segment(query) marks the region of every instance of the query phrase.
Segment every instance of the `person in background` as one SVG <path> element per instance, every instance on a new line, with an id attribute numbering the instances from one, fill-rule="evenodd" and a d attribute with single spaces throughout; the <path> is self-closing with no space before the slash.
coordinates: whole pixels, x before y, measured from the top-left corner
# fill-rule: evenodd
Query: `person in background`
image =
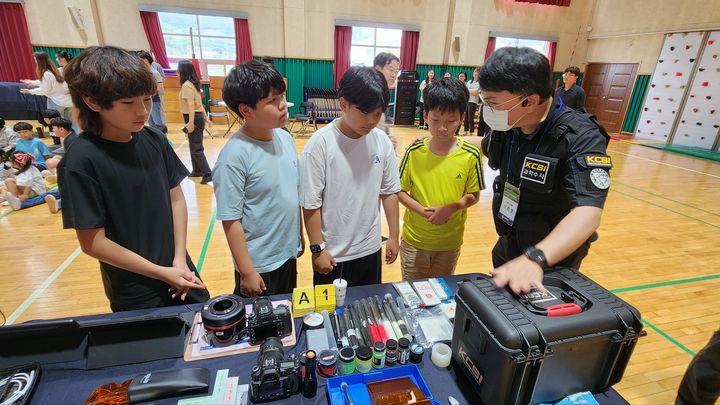
<path id="1" fill-rule="evenodd" d="M 157 92 L 152 96 L 153 105 L 149 120 L 150 125 L 156 128 L 167 135 L 168 131 L 164 118 L 163 100 L 164 90 L 163 78 L 157 70 L 152 67 L 154 60 L 150 54 L 146 52 L 141 52 L 138 56 L 141 58 L 150 70 L 156 82 L 157 88 Z"/>
<path id="2" fill-rule="evenodd" d="M 464 123 L 464 129 L 467 134 L 473 135 L 475 130 L 475 115 L 477 110 L 479 99 L 478 92 L 479 94 L 479 77 L 480 67 L 473 69 L 472 75 L 472 79 L 466 82 L 466 84 L 469 91 L 469 98 Z"/>
<path id="3" fill-rule="evenodd" d="M 71 109 L 73 105 L 70 96 L 67 85 L 62 75 L 52 62 L 46 52 L 35 52 L 34 56 L 36 63 L 36 68 L 37 80 L 24 79 L 21 82 L 33 88 L 24 88 L 19 91 L 24 94 L 43 96 L 47 96 L 47 108 L 57 110 L 65 119 L 71 119 Z"/>
<path id="4" fill-rule="evenodd" d="M 427 129 L 427 126 L 424 120 L 424 100 L 423 93 L 425 88 L 431 83 L 432 83 L 435 77 L 435 73 L 433 69 L 430 69 L 427 73 L 426 78 L 420 84 L 419 88 L 420 92 L 419 105 L 420 107 L 419 128 L 423 129 Z"/>
<path id="5" fill-rule="evenodd" d="M 73 57 L 69 52 L 65 51 L 58 51 L 56 54 L 56 60 L 57 62 L 60 66 L 59 71 L 62 72 L 62 70 L 69 62 Z"/>
<path id="6" fill-rule="evenodd" d="M 570 66 L 563 72 L 563 85 L 556 90 L 555 97 L 562 99 L 565 105 L 576 110 L 580 109 L 584 109 L 586 96 L 583 88 L 576 84 L 580 74 L 580 69 L 575 66 Z"/>
<path id="7" fill-rule="evenodd" d="M 191 155 L 192 171 L 188 177 L 201 177 L 200 184 L 206 184 L 212 181 L 212 173 L 204 152 L 203 139 L 203 135 L 205 124 L 208 120 L 201 98 L 200 87 L 200 81 L 191 60 L 183 59 L 178 62 L 178 74 L 181 86 L 179 98 L 180 106 L 180 111 L 183 115 L 189 143 Z"/>

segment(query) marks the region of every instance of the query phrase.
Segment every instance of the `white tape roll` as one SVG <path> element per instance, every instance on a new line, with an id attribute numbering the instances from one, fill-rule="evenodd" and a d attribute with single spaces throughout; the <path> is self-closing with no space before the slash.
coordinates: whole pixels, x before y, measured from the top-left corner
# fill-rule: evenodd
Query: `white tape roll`
<path id="1" fill-rule="evenodd" d="M 439 367 L 444 368 L 449 366 L 451 361 L 452 352 L 450 347 L 445 344 L 441 343 L 435 343 L 432 348 L 431 359 L 434 364 Z"/>

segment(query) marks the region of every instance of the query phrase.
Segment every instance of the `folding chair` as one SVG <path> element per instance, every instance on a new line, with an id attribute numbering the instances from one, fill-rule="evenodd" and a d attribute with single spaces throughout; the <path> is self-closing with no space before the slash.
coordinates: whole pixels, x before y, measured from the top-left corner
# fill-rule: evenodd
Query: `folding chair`
<path id="1" fill-rule="evenodd" d="M 299 107 L 299 111 L 294 117 L 289 130 L 292 134 L 292 130 L 296 122 L 300 122 L 301 126 L 300 130 L 295 134 L 304 134 L 307 132 L 306 127 L 312 123 L 316 131 L 318 130 L 317 123 L 315 117 L 315 104 L 312 102 L 306 102 L 301 103 Z"/>

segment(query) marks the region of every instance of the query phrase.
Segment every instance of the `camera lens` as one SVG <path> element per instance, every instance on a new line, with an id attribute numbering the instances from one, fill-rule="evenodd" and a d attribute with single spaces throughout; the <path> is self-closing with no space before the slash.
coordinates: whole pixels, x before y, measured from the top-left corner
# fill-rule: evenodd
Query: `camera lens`
<path id="1" fill-rule="evenodd" d="M 246 327 L 245 306 L 241 297 L 231 294 L 219 296 L 211 299 L 204 306 L 201 312 L 201 317 L 209 342 L 216 347 L 221 347 L 234 344 L 238 338 L 238 334 Z"/>

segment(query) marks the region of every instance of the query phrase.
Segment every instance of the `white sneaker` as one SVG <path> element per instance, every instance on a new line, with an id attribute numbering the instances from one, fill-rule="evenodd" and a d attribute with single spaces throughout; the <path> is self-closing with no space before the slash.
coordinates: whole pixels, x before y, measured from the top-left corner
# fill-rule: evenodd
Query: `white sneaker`
<path id="1" fill-rule="evenodd" d="M 17 197 L 12 194 L 12 193 L 9 192 L 5 195 L 7 195 L 7 201 L 12 208 L 13 210 L 17 211 L 21 209 L 21 200 Z"/>
<path id="2" fill-rule="evenodd" d="M 59 212 L 59 203 L 57 199 L 52 195 L 49 194 L 44 197 L 44 201 L 47 203 L 50 213 L 55 213 Z"/>

